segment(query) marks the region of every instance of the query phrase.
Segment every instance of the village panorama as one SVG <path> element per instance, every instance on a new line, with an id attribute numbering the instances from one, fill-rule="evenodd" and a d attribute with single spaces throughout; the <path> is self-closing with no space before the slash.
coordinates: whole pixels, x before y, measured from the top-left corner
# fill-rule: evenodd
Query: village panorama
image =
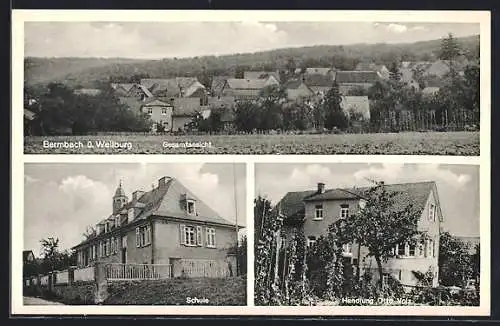
<path id="1" fill-rule="evenodd" d="M 113 154 L 117 153 L 208 154 L 394 154 L 459 155 L 479 155 L 479 99 L 479 35 L 455 36 L 453 30 L 431 40 L 399 44 L 323 45 L 290 48 L 239 54 L 153 60 L 142 59 L 56 58 L 25 56 L 24 121 L 25 153 Z"/>

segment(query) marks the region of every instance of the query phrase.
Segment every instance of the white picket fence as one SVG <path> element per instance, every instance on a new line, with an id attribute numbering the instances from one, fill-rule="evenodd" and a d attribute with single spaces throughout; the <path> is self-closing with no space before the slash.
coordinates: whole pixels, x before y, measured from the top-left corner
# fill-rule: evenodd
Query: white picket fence
<path id="1" fill-rule="evenodd" d="M 195 259 L 191 260 L 187 259 L 182 259 L 179 264 L 179 267 L 175 267 L 181 269 L 181 274 L 187 277 L 197 277 L 220 278 L 229 277 L 230 275 L 229 266 L 228 268 L 227 262 L 220 260 L 207 260 Z M 237 271 L 233 271 L 234 274 Z"/>
<path id="2" fill-rule="evenodd" d="M 172 274 L 172 269 L 171 265 L 167 264 L 127 264 L 111 263 L 106 265 L 106 276 L 107 280 L 115 281 L 120 280 L 148 280 L 163 279 L 170 278 Z"/>
<path id="3" fill-rule="evenodd" d="M 94 269 L 93 265 L 88 267 L 80 268 L 74 270 L 74 281 L 86 282 L 89 281 L 94 281 L 95 277 L 94 273 Z"/>

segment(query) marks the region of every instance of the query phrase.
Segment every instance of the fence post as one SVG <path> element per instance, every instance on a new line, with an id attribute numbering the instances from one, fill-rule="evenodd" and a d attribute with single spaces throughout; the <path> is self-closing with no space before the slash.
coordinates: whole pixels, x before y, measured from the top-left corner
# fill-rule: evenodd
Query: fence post
<path id="1" fill-rule="evenodd" d="M 97 261 L 94 267 L 95 283 L 94 303 L 95 302 L 96 304 L 100 304 L 108 297 L 107 286 L 106 268 L 106 264 Z"/>

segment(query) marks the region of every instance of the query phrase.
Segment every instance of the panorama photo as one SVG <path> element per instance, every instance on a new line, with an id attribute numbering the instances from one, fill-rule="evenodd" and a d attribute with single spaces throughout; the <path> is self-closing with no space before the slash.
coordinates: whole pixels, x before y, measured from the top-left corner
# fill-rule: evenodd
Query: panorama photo
<path id="1" fill-rule="evenodd" d="M 30 154 L 313 154 L 479 155 L 480 131 L 479 79 L 480 69 L 480 23 L 473 23 L 296 21 L 254 21 L 160 22 L 84 22 L 25 21 L 24 29 L 24 152 Z"/>

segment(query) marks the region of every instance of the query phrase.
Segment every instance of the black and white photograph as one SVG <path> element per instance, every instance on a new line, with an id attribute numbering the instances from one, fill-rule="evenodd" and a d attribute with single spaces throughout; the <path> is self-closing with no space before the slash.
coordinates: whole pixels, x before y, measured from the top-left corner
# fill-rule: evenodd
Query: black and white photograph
<path id="1" fill-rule="evenodd" d="M 24 21 L 24 80 L 23 84 L 24 150 L 25 154 L 363 154 L 480 156 L 480 22 L 405 22 L 401 13 L 401 21 L 265 21 L 261 20 L 165 22 L 138 21 Z"/>
<path id="2" fill-rule="evenodd" d="M 23 279 L 23 305 L 201 305 L 242 306 L 247 304 L 245 203 L 246 191 L 246 173 L 244 164 L 185 164 L 51 163 L 29 163 L 25 165 Z"/>
<path id="3" fill-rule="evenodd" d="M 480 306 L 480 267 L 479 168 L 475 165 L 419 164 L 385 164 L 351 163 L 322 164 L 262 163 L 255 166 L 254 238 L 255 242 L 255 305 L 300 306 Z"/>

